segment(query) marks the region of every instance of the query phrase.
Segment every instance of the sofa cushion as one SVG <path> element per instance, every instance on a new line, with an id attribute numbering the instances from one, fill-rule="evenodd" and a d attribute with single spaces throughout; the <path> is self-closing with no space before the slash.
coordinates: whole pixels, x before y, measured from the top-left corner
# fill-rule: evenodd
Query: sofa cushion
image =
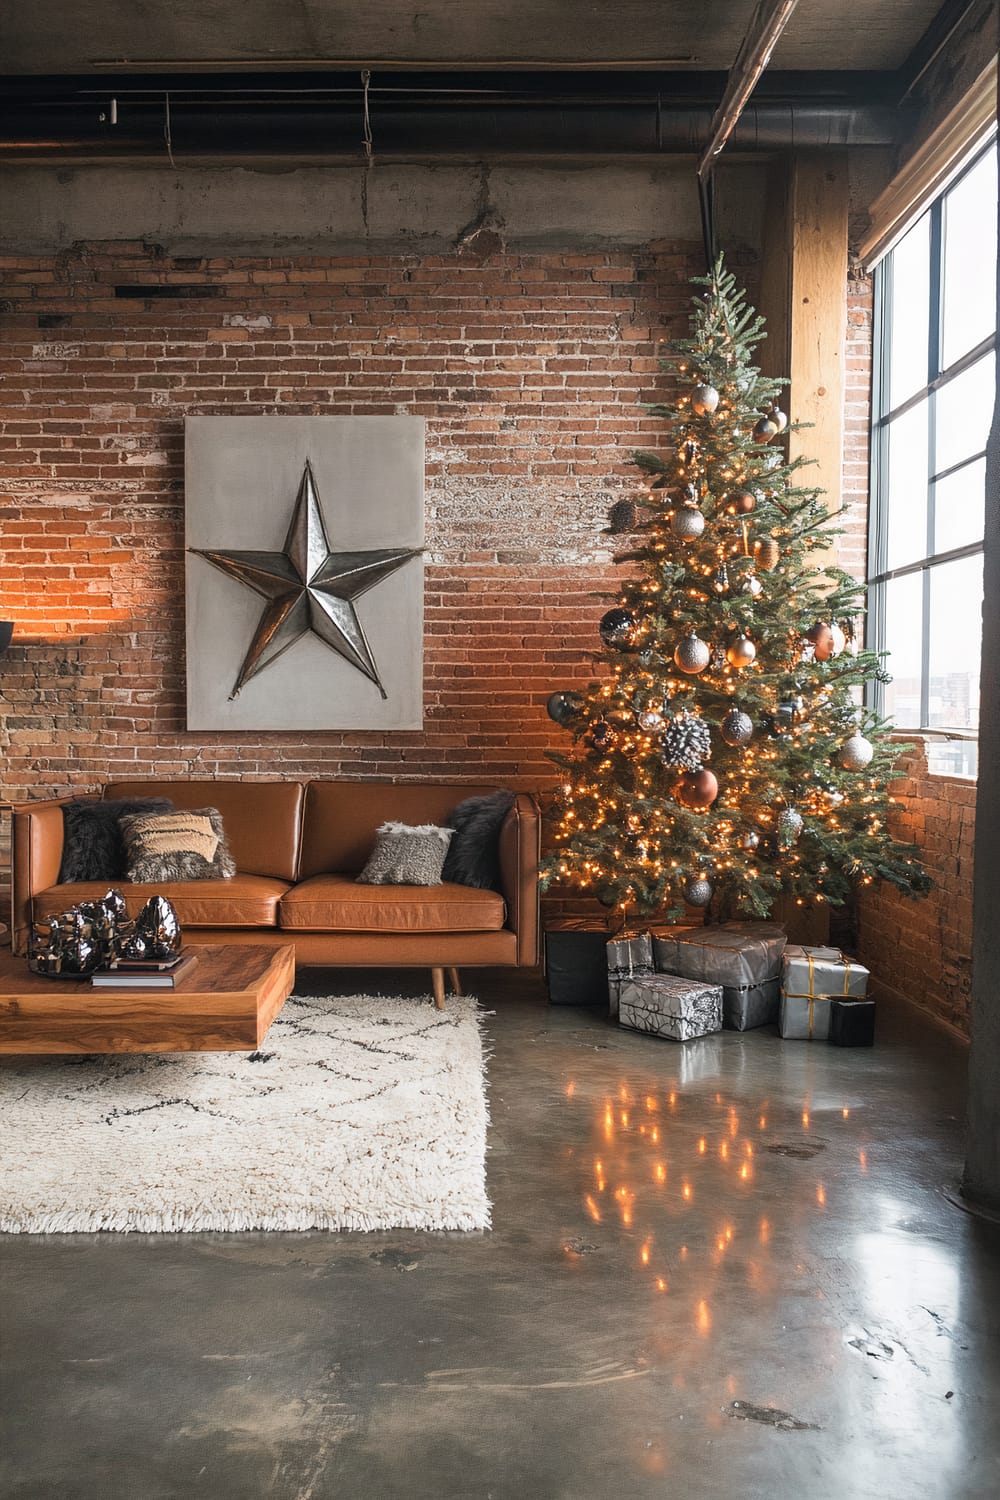
<path id="1" fill-rule="evenodd" d="M 135 917 L 151 896 L 162 895 L 169 899 L 176 911 L 182 927 L 275 927 L 278 921 L 278 903 L 289 888 L 288 882 L 266 877 L 240 873 L 230 879 L 141 884 L 115 883 L 125 898 L 130 916 Z M 80 902 L 104 896 L 108 889 L 108 881 L 54 885 L 33 898 L 33 915 L 36 920 L 62 911 Z"/>
<path id="2" fill-rule="evenodd" d="M 113 782 L 104 788 L 103 797 L 111 798 L 159 795 L 169 797 L 178 810 L 187 811 L 212 805 L 221 814 L 229 846 L 239 872 L 292 881 L 296 875 L 303 790 L 298 782 L 249 782 L 201 779 L 165 781 L 142 780 Z"/>
<path id="3" fill-rule="evenodd" d="M 312 931 L 373 932 L 387 933 L 489 931 L 501 930 L 505 924 L 505 904 L 497 893 L 450 884 L 432 886 L 390 885 L 360 885 L 348 874 L 324 874 L 311 877 L 292 888 L 280 901 L 279 916 L 281 928 Z"/>
<path id="4" fill-rule="evenodd" d="M 236 866 L 229 850 L 221 817 L 214 807 L 189 811 L 154 814 L 125 815 L 120 821 L 127 854 L 127 879 L 134 883 L 180 883 L 197 880 L 232 879 L 236 873 Z"/>
<path id="5" fill-rule="evenodd" d="M 374 846 L 376 829 L 387 820 L 411 824 L 444 824 L 450 811 L 466 798 L 495 791 L 495 787 L 464 783 L 408 783 L 333 781 L 315 781 L 306 785 L 302 845 L 298 874 L 300 880 L 329 871 L 358 873 L 364 866 Z M 172 795 L 169 784 L 165 784 L 166 793 Z"/>
<path id="6" fill-rule="evenodd" d="M 126 814 L 163 813 L 173 810 L 169 798 L 152 797 L 147 799 L 105 800 L 94 798 L 70 802 L 63 807 L 63 850 L 59 876 L 61 883 L 86 880 L 118 880 L 127 878 L 127 855 L 120 819 Z"/>

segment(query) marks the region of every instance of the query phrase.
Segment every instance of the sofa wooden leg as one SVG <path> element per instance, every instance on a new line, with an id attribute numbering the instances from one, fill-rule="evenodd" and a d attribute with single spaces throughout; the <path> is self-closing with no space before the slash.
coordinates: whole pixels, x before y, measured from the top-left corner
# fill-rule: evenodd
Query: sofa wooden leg
<path id="1" fill-rule="evenodd" d="M 434 997 L 436 1008 L 442 1011 L 445 1007 L 445 980 L 443 968 L 436 967 L 431 970 Z"/>
<path id="2" fill-rule="evenodd" d="M 457 996 L 463 996 L 463 991 L 459 972 L 457 968 L 452 967 L 448 969 L 448 976 L 452 991 Z"/>

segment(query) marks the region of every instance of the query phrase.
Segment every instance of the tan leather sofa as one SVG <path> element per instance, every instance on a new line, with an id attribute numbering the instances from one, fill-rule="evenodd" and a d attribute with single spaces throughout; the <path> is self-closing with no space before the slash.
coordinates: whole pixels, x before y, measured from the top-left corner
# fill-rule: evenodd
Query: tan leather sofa
<path id="1" fill-rule="evenodd" d="M 238 873 L 233 879 L 144 886 L 117 882 L 133 915 L 153 893 L 170 897 L 189 943 L 294 944 L 298 964 L 367 967 L 427 966 L 434 971 L 435 992 L 443 992 L 443 971 L 472 966 L 532 967 L 539 959 L 538 889 L 539 813 L 533 797 L 518 793 L 500 832 L 501 893 L 447 883 L 432 887 L 358 885 L 355 878 L 369 856 L 377 826 L 388 819 L 414 824 L 443 822 L 449 811 L 465 798 L 496 790 L 488 785 L 310 781 L 140 780 L 108 783 L 100 794 L 109 799 L 166 795 L 180 809 L 214 806 L 220 810 Z M 13 812 L 12 927 L 14 952 L 25 953 L 33 921 L 105 892 L 109 882 L 58 884 L 63 838 L 62 804 L 70 798 L 18 805 Z"/>

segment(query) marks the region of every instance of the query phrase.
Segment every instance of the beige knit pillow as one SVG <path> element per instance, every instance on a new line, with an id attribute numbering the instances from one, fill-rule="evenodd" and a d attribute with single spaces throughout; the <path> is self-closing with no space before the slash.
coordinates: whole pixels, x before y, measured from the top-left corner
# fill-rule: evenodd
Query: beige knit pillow
<path id="1" fill-rule="evenodd" d="M 161 883 L 224 878 L 232 878 L 236 872 L 235 863 L 227 847 L 221 815 L 214 807 L 195 810 L 155 814 L 126 815 L 119 819 L 126 851 L 128 880 L 135 883 Z"/>

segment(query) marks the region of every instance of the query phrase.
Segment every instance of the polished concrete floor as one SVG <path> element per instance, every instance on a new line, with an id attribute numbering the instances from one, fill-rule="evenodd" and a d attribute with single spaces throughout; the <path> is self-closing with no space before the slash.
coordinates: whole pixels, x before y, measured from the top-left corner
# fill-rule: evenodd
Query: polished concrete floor
<path id="1" fill-rule="evenodd" d="M 961 1168 L 964 1050 L 914 1011 L 882 1009 L 877 1049 L 855 1051 L 730 1033 L 682 1046 L 629 1034 L 586 1012 L 548 1008 L 534 976 L 481 976 L 494 1052 L 490 1066 L 493 1227 L 491 1234 L 278 1234 L 9 1237 L 3 1244 L 1 1493 L 9 1500 L 327 1500 L 423 1500 L 607 1500 L 616 1496 L 740 1500 L 969 1500 L 1000 1495 L 1000 1232 L 948 1201 Z M 332 992 L 344 976 L 312 974 L 313 992 Z"/>

